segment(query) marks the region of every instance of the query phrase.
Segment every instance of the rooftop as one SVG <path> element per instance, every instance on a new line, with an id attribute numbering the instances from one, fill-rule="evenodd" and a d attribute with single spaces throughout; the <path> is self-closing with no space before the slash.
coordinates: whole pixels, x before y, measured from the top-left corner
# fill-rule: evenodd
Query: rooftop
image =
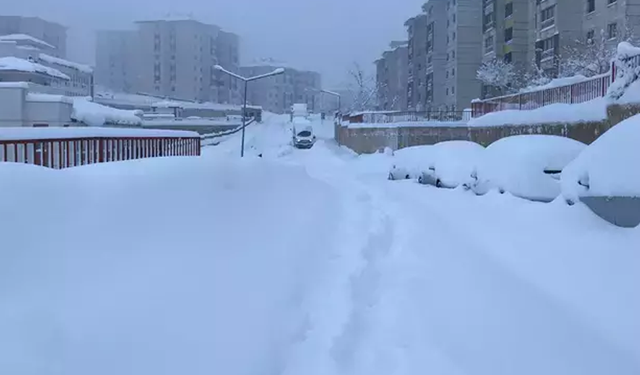
<path id="1" fill-rule="evenodd" d="M 0 36 L 0 41 L 29 41 L 35 44 L 49 48 L 55 49 L 56 47 L 44 41 L 26 34 L 8 34 L 10 35 L 6 35 Z"/>
<path id="2" fill-rule="evenodd" d="M 35 62 L 11 56 L 7 57 L 0 57 L 0 70 L 10 71 L 8 70 L 16 71 L 31 72 L 43 74 L 67 80 L 70 80 L 70 77 L 56 69 L 44 66 Z"/>

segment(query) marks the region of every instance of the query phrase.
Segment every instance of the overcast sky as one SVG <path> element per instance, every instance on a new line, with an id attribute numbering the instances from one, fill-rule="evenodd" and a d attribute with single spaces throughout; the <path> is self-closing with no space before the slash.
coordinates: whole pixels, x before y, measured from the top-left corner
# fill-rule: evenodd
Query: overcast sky
<path id="1" fill-rule="evenodd" d="M 133 20 L 160 16 L 169 12 L 191 13 L 200 21 L 215 24 L 240 35 L 242 43 L 241 50 L 241 62 L 258 57 L 270 57 L 302 68 L 320 71 L 323 75 L 323 84 L 327 89 L 345 80 L 347 68 L 355 61 L 371 66 L 373 62 L 392 40 L 407 38 L 403 21 L 419 12 L 425 0 L 402 0 L 398 1 L 380 0 L 16 0 L 3 2 L 0 12 L 9 15 L 33 15 L 59 22 L 69 27 L 68 57 L 87 63 L 94 63 L 93 32 L 97 29 L 131 28 Z"/>

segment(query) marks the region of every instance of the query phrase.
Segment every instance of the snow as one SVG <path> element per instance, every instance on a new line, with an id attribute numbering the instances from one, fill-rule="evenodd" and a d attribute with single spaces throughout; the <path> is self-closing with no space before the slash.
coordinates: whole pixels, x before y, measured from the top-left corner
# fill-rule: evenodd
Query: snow
<path id="1" fill-rule="evenodd" d="M 640 103 L 640 81 L 636 80 L 631 83 L 624 91 L 623 95 L 619 99 L 611 100 L 612 103 L 623 105 L 626 104 L 636 104 Z"/>
<path id="2" fill-rule="evenodd" d="M 498 190 L 508 192 L 518 197 L 541 201 L 552 201 L 559 195 L 561 190 L 560 183 L 544 171 L 561 171 L 583 151 L 586 145 L 580 142 L 564 137 L 548 135 L 519 135 L 500 139 L 487 147 L 482 158 L 478 162 L 476 169 L 476 179 L 474 187 L 476 193 L 483 194 L 490 190 Z"/>
<path id="3" fill-rule="evenodd" d="M 507 195 L 489 194 L 479 197 L 459 189 L 432 189 L 409 181 L 391 182 L 378 178 L 392 157 L 387 153 L 359 156 L 329 140 L 332 123 L 313 121 L 314 131 L 320 139 L 310 151 L 290 148 L 289 117 L 265 114 L 264 125 L 246 128 L 247 156 L 239 160 L 239 133 L 206 150 L 201 157 L 149 159 L 89 166 L 57 171 L 7 162 L 0 166 L 0 209 L 8 219 L 0 228 L 3 243 L 0 260 L 0 373 L 28 375 L 194 374 L 369 375 L 405 374 L 478 375 L 640 374 L 640 273 L 640 229 L 618 229 L 594 216 L 582 205 L 569 206 L 558 200 L 549 204 L 530 202 Z"/>
<path id="4" fill-rule="evenodd" d="M 531 110 L 507 110 L 489 113 L 485 115 L 472 119 L 468 122 L 468 126 L 490 126 L 513 125 L 532 125 L 537 124 L 560 123 L 595 122 L 601 121 L 607 118 L 606 110 L 607 102 L 606 98 L 598 98 L 593 100 L 576 104 L 557 103 Z"/>
<path id="5" fill-rule="evenodd" d="M 433 146 L 432 159 L 432 165 L 434 169 L 435 176 L 439 179 L 444 187 L 456 187 L 468 182 L 477 162 L 483 157 L 485 151 L 484 147 L 476 143 L 467 141 L 448 141 L 438 143 Z"/>
<path id="6" fill-rule="evenodd" d="M 157 98 L 153 98 L 156 100 L 151 101 L 151 106 L 155 108 L 179 108 L 200 109 L 227 110 L 241 110 L 242 106 L 238 105 L 224 104 L 207 102 L 201 103 L 186 102 L 171 100 L 167 100 L 157 101 Z M 263 107 L 247 105 L 247 108 L 256 109 L 260 109 Z"/>
<path id="7" fill-rule="evenodd" d="M 640 115 L 636 115 L 616 125 L 602 135 L 588 147 L 563 171 L 561 180 L 563 196 L 568 199 L 576 201 L 579 196 L 621 196 L 640 197 L 640 177 L 635 164 L 640 156 L 638 145 L 640 141 Z M 579 182 L 588 185 L 588 188 L 580 185 Z"/>
<path id="8" fill-rule="evenodd" d="M 620 42 L 617 47 L 617 58 L 622 59 L 635 56 L 640 55 L 640 47 L 636 47 L 631 44 L 632 43 L 626 42 Z"/>
<path id="9" fill-rule="evenodd" d="M 0 88 L 16 88 L 27 89 L 29 88 L 29 84 L 26 82 L 0 82 Z"/>
<path id="10" fill-rule="evenodd" d="M 400 121 L 394 122 L 366 123 L 352 123 L 343 121 L 342 126 L 355 129 L 362 128 L 393 128 L 416 127 L 463 127 L 467 126 L 467 122 L 463 121 Z"/>
<path id="11" fill-rule="evenodd" d="M 55 49 L 56 47 L 44 41 L 26 34 L 10 34 L 8 35 L 4 35 L 0 36 L 0 41 L 29 41 L 34 43 L 48 48 Z"/>
<path id="12" fill-rule="evenodd" d="M 47 94 L 37 93 L 33 93 L 29 92 L 31 93 L 27 93 L 26 98 L 28 101 L 47 102 L 60 102 L 64 103 L 73 104 L 73 99 L 70 97 L 62 95 Z"/>
<path id="13" fill-rule="evenodd" d="M 52 56 L 48 55 L 49 54 L 40 53 L 39 56 L 40 59 L 49 63 L 59 65 L 78 70 L 78 71 L 89 74 L 93 73 L 93 69 L 90 66 L 70 61 Z"/>
<path id="14" fill-rule="evenodd" d="M 35 72 L 40 73 L 59 78 L 70 80 L 70 77 L 56 69 L 52 68 L 36 63 L 23 59 L 11 56 L 6 57 L 0 57 L 0 70 L 14 70 L 28 72 Z"/>
<path id="15" fill-rule="evenodd" d="M 425 146 L 416 146 L 404 148 L 393 152 L 393 163 L 389 172 L 389 176 L 393 175 L 393 179 L 416 179 L 423 173 L 428 171 L 432 160 L 433 147 L 429 145 Z"/>
<path id="16" fill-rule="evenodd" d="M 147 137 L 151 138 L 168 137 L 201 137 L 198 133 L 190 131 L 184 131 L 145 129 L 121 128 L 79 127 L 44 127 L 40 128 L 24 127 L 0 127 L 0 140 L 4 141 L 19 140 L 46 139 L 92 138 L 127 137 Z"/>
<path id="17" fill-rule="evenodd" d="M 556 78 L 552 80 L 546 84 L 537 86 L 532 86 L 524 88 L 519 92 L 523 93 L 537 91 L 567 86 L 602 77 L 609 76 L 609 73 L 607 73 L 602 75 L 594 77 L 586 77 L 580 74 L 568 77 Z"/>
<path id="18" fill-rule="evenodd" d="M 82 122 L 90 126 L 99 127 L 107 124 L 120 125 L 142 125 L 141 113 L 137 110 L 122 110 L 102 105 L 91 101 L 87 98 L 74 98 L 73 113 L 72 111 L 71 118 L 77 121 Z"/>

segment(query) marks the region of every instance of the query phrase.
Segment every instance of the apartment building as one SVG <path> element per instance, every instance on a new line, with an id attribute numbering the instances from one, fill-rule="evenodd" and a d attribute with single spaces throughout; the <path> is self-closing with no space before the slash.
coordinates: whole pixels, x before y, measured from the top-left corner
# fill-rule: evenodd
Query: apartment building
<path id="1" fill-rule="evenodd" d="M 96 63 L 95 74 L 95 80 L 98 85 L 120 92 L 134 92 L 137 90 L 138 68 L 137 59 L 139 55 L 138 50 L 138 35 L 136 30 L 102 30 L 97 32 L 96 37 L 96 50 L 95 59 Z"/>
<path id="2" fill-rule="evenodd" d="M 382 57 L 375 61 L 376 67 L 376 83 L 377 91 L 378 109 L 383 110 L 407 110 L 407 91 L 406 87 L 408 80 L 408 46 L 406 41 L 401 42 L 392 42 L 390 45 L 390 50 L 383 52 Z"/>
<path id="3" fill-rule="evenodd" d="M 447 34 L 445 39 L 447 47 L 444 84 L 445 90 L 445 105 L 448 110 L 460 111 L 470 107 L 471 101 L 481 96 L 481 82 L 476 78 L 478 69 L 482 62 L 482 45 L 483 41 L 482 26 L 483 2 L 478 0 L 447 0 L 446 5 Z"/>
<path id="4" fill-rule="evenodd" d="M 248 92 L 248 103 L 252 105 L 262 106 L 264 110 L 276 113 L 289 113 L 291 106 L 295 103 L 307 103 L 309 109 L 314 111 L 319 110 L 321 82 L 321 76 L 318 72 L 297 70 L 284 64 L 271 59 L 263 59 L 240 67 L 240 72 L 242 76 L 249 77 L 269 73 L 278 68 L 285 68 L 284 74 L 279 75 L 250 82 Z"/>
<path id="5" fill-rule="evenodd" d="M 214 68 L 216 64 L 217 37 L 220 29 L 216 26 L 202 23 L 192 19 L 173 19 L 165 20 L 137 21 L 138 45 L 138 68 L 137 91 L 176 99 L 218 102 L 217 91 L 218 85 Z"/>
<path id="6" fill-rule="evenodd" d="M 226 69 L 235 73 L 239 72 L 239 36 L 233 33 L 220 30 L 218 33 L 216 53 L 217 63 Z M 238 104 L 242 101 L 240 93 L 240 82 L 221 72 L 215 71 L 219 103 Z"/>
<path id="7" fill-rule="evenodd" d="M 46 53 L 56 57 L 65 58 L 67 53 L 67 30 L 65 26 L 37 17 L 7 16 L 0 16 L 0 36 L 11 36 L 26 39 L 24 36 L 29 36 L 38 40 L 43 41 L 51 47 Z"/>
<path id="8" fill-rule="evenodd" d="M 534 60 L 534 46 L 532 42 L 534 34 L 531 12 L 531 0 L 483 0 L 483 17 L 482 24 L 483 40 L 482 44 L 483 52 L 483 62 L 488 62 L 497 59 L 513 65 L 517 71 L 524 73 L 529 69 Z M 497 95 L 495 88 L 484 86 L 482 90 L 483 97 Z"/>
<path id="9" fill-rule="evenodd" d="M 446 103 L 445 86 L 445 78 L 447 67 L 447 60 L 448 52 L 446 39 L 450 22 L 447 13 L 447 0 L 430 0 L 423 6 L 423 10 L 427 17 L 426 58 L 426 76 L 425 80 L 426 98 L 426 110 L 432 111 L 436 111 L 445 109 Z"/>
<path id="10" fill-rule="evenodd" d="M 409 110 L 422 111 L 427 107 L 426 82 L 426 72 L 427 58 L 426 54 L 427 36 L 427 14 L 420 14 L 411 18 L 404 23 L 407 30 L 408 41 L 407 52 L 408 56 L 406 96 L 407 96 L 407 107 Z"/>

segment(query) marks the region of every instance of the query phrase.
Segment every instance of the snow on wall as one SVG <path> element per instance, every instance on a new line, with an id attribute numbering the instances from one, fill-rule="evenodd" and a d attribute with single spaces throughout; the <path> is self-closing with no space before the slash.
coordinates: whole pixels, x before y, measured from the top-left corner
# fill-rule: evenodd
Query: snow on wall
<path id="1" fill-rule="evenodd" d="M 139 110 L 124 110 L 108 107 L 91 101 L 86 98 L 74 98 L 74 106 L 71 118 L 78 121 L 94 127 L 103 126 L 107 124 L 124 125 L 141 125 L 142 121 Z"/>
<path id="2" fill-rule="evenodd" d="M 56 64 L 70 68 L 75 69 L 84 73 L 89 73 L 87 74 L 93 73 L 93 69 L 90 66 L 70 61 L 52 56 L 48 55 L 49 54 L 40 53 L 38 57 L 42 60 L 52 64 Z"/>
<path id="3" fill-rule="evenodd" d="M 23 59 L 11 56 L 6 57 L 0 57 L 0 70 L 12 70 L 28 72 L 34 72 L 40 73 L 59 78 L 70 80 L 69 76 L 56 69 L 52 68 L 33 62 Z"/>
<path id="4" fill-rule="evenodd" d="M 146 129 L 111 128 L 77 127 L 70 127 L 66 128 L 58 127 L 44 127 L 40 128 L 22 127 L 11 128 L 7 127 L 0 127 L 0 141 L 24 140 L 41 139 L 58 139 L 81 138 L 91 138 L 130 137 L 150 137 L 154 138 L 171 137 L 200 137 L 198 133 L 190 131 L 158 130 Z"/>

